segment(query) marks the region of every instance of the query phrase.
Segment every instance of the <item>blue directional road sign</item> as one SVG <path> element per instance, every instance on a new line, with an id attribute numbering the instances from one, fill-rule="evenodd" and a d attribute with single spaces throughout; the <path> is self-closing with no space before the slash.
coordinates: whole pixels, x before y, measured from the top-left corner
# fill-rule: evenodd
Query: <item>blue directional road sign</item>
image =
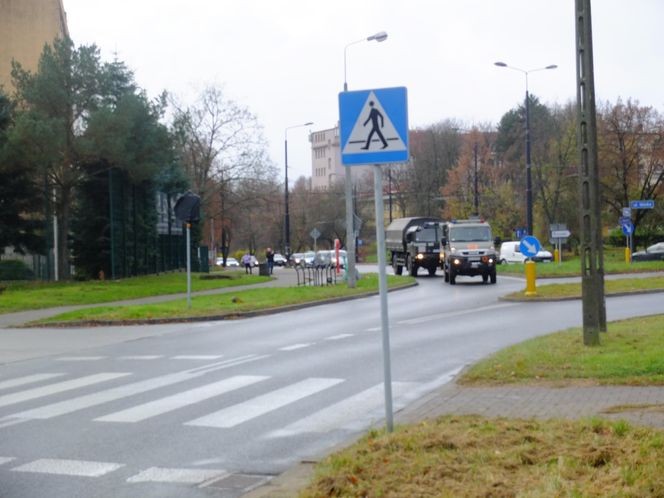
<path id="1" fill-rule="evenodd" d="M 407 91 L 405 87 L 390 88 L 344 92 L 339 93 L 340 136 L 341 158 L 344 166 L 404 162 L 409 160 L 408 136 Z"/>
<path id="2" fill-rule="evenodd" d="M 521 239 L 520 244 L 520 249 L 523 255 L 527 257 L 532 257 L 536 255 L 541 249 L 541 245 L 539 241 L 536 237 L 528 235 Z"/>
<path id="3" fill-rule="evenodd" d="M 635 209 L 653 209 L 655 205 L 655 201 L 653 200 L 633 200 L 635 201 L 630 201 L 630 208 Z"/>
<path id="4" fill-rule="evenodd" d="M 622 231 L 625 236 L 630 236 L 634 231 L 634 226 L 631 220 L 629 221 L 625 221 L 621 223 L 621 227 Z"/>

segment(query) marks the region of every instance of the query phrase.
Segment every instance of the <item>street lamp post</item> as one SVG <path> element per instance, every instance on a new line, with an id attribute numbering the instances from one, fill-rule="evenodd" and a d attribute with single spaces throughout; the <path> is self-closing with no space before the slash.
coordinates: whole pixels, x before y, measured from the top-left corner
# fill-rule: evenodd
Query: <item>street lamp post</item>
<path id="1" fill-rule="evenodd" d="M 350 167 L 345 166 L 345 186 L 346 208 L 346 228 L 347 250 L 347 282 L 349 288 L 354 288 L 356 284 L 355 273 L 355 251 L 356 253 L 353 221 L 354 215 L 352 193 L 352 177 Z M 386 32 L 382 31 L 370 36 L 347 44 L 344 48 L 344 81 L 343 92 L 348 91 L 347 78 L 347 49 L 352 45 L 366 41 L 374 41 L 381 42 L 386 40 L 388 36 Z"/>
<path id="2" fill-rule="evenodd" d="M 533 72 L 558 68 L 555 64 L 533 69 L 527 70 L 511 66 L 503 62 L 495 62 L 494 65 L 518 71 L 524 74 L 525 78 L 525 86 L 526 90 L 525 97 L 525 139 L 526 143 L 525 147 L 526 161 L 526 222 L 528 235 L 533 235 L 533 207 L 532 188 L 531 165 L 531 149 L 530 132 L 529 109 L 528 74 Z"/>
<path id="3" fill-rule="evenodd" d="M 290 229 L 289 206 L 289 195 L 288 172 L 288 143 L 287 134 L 290 129 L 313 125 L 313 122 L 307 122 L 307 123 L 290 126 L 285 128 L 284 152 L 285 154 L 285 184 L 284 199 L 285 207 L 284 230 L 284 250 L 286 258 L 289 258 L 290 254 Z"/>

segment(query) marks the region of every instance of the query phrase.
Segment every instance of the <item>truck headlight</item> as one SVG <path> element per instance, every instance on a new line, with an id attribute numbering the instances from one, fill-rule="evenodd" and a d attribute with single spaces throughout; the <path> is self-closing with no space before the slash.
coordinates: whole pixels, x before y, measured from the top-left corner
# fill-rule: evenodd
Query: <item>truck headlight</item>
<path id="1" fill-rule="evenodd" d="M 424 259 L 424 255 L 420 253 L 418 253 L 416 257 L 417 260 L 422 260 Z"/>
<path id="2" fill-rule="evenodd" d="M 459 265 L 461 264 L 461 260 L 457 258 L 456 257 L 453 261 L 454 266 L 455 265 Z"/>

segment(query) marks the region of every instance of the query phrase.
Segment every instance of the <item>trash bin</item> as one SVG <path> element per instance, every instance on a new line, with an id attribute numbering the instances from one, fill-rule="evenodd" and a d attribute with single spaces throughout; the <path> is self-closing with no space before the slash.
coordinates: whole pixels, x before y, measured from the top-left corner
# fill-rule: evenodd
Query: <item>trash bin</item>
<path id="1" fill-rule="evenodd" d="M 269 276 L 269 271 L 267 262 L 263 262 L 265 263 L 259 263 L 258 267 L 260 276 Z"/>

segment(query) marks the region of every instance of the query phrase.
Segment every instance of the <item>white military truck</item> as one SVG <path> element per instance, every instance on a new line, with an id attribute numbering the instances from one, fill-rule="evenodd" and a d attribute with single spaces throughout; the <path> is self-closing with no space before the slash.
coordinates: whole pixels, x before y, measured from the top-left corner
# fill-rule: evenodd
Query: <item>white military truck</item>
<path id="1" fill-rule="evenodd" d="M 481 276 L 484 283 L 490 281 L 492 285 L 497 282 L 496 271 L 497 256 L 494 246 L 490 225 L 479 218 L 466 220 L 454 220 L 443 224 L 442 244 L 443 248 L 443 265 L 445 282 L 455 285 L 457 275 L 470 276 Z"/>

